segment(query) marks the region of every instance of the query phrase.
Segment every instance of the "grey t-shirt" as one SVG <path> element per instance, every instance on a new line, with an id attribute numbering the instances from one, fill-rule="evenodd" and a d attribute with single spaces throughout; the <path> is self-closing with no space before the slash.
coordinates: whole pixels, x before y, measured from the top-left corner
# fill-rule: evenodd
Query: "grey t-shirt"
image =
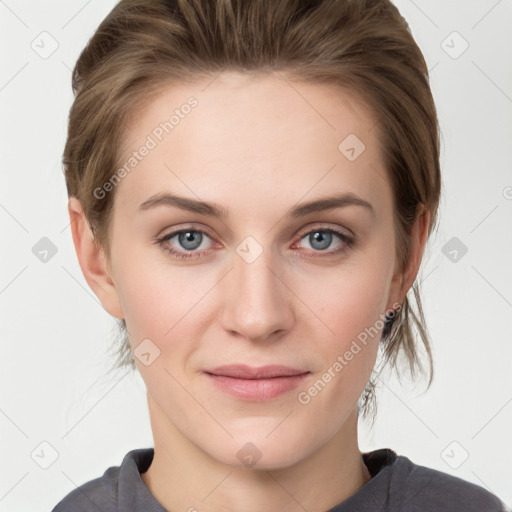
<path id="1" fill-rule="evenodd" d="M 507 511 L 504 504 L 493 494 L 479 486 L 443 472 L 415 464 L 403 456 L 399 456 L 391 449 L 385 448 L 361 454 L 369 470 L 372 478 L 355 494 L 326 512 L 501 512 Z M 125 456 L 120 466 L 114 466 L 107 469 L 102 476 L 85 483 L 72 491 L 57 504 L 51 512 L 168 512 L 154 497 L 144 483 L 140 475 L 149 468 L 154 454 L 153 448 L 131 450 Z"/>

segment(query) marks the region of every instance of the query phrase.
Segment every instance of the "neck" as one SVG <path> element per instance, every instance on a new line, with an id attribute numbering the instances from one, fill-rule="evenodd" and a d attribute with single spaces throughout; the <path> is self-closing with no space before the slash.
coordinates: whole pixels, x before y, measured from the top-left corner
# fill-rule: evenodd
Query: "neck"
<path id="1" fill-rule="evenodd" d="M 320 447 L 308 457 L 288 467 L 267 470 L 226 465 L 211 457 L 181 434 L 168 423 L 154 421 L 157 411 L 153 410 L 152 418 L 155 452 L 151 466 L 141 476 L 145 484 L 158 501 L 169 511 L 187 510 L 205 512 L 235 511 L 243 509 L 247 512 L 267 511 L 292 512 L 324 512 L 345 500 L 355 493 L 371 479 L 369 472 L 363 461 L 357 442 L 357 412 L 355 408 L 343 426 L 328 443 Z M 167 428 L 154 430 L 156 426 L 164 424 Z"/>

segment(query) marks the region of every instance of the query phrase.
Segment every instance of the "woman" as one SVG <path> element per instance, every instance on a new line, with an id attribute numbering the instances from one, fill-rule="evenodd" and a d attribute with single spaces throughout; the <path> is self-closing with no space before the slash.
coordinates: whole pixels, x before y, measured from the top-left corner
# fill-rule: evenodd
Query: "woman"
<path id="1" fill-rule="evenodd" d="M 417 464 L 387 448 L 362 454 L 358 447 L 357 420 L 373 412 L 375 378 L 372 374 L 379 353 L 392 367 L 403 353 L 412 372 L 423 367 L 411 328 L 415 324 L 429 364 L 430 348 L 416 278 L 427 239 L 436 224 L 440 190 L 438 122 L 424 59 L 398 10 L 388 1 L 209 0 L 122 0 L 104 20 L 78 60 L 73 76 L 74 95 L 64 159 L 73 239 L 83 274 L 107 311 L 121 322 L 127 334 L 121 360 L 138 369 L 145 383 L 155 448 L 129 451 L 121 464 L 70 493 L 54 508 L 55 512 L 91 510 L 114 511 L 369 511 L 399 510 L 504 511 L 498 498 L 479 486 Z M 410 308 L 407 294 L 412 288 L 419 307 L 419 318 Z"/>

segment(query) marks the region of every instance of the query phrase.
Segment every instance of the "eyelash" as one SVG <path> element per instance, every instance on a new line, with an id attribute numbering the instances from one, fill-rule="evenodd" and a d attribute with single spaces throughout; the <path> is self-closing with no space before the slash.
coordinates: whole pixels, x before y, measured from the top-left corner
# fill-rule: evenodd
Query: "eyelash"
<path id="1" fill-rule="evenodd" d="M 210 238 L 212 238 L 208 233 L 202 230 L 190 228 L 186 228 L 174 231 L 156 240 L 156 243 L 175 258 L 181 260 L 200 258 L 204 252 L 208 250 L 198 251 L 193 251 L 188 253 L 177 251 L 164 243 L 182 233 L 192 232 L 206 235 Z M 340 254 L 350 249 L 355 243 L 355 239 L 333 228 L 315 228 L 300 235 L 299 241 L 300 240 L 313 233 L 329 233 L 337 235 L 342 240 L 343 244 L 341 248 L 325 253 L 321 256 L 307 256 L 310 257 L 327 257 Z M 323 251 L 315 251 L 318 252 L 325 252 Z"/>

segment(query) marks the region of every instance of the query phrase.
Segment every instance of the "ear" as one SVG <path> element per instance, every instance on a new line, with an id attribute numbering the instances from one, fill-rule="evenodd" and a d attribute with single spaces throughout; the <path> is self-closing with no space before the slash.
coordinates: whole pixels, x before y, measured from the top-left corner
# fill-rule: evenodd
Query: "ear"
<path id="1" fill-rule="evenodd" d="M 68 204 L 68 210 L 70 218 L 73 241 L 82 272 L 88 284 L 100 301 L 105 310 L 113 316 L 122 320 L 124 316 L 119 299 L 118 292 L 114 282 L 111 278 L 107 259 L 103 249 L 99 247 L 94 238 L 88 222 L 86 218 L 80 201 L 75 197 L 70 197 Z"/>
<path id="2" fill-rule="evenodd" d="M 402 304 L 417 275 L 421 262 L 426 243 L 431 217 L 430 211 L 420 204 L 415 221 L 411 229 L 411 242 L 409 263 L 405 271 L 394 275 L 392 282 L 391 291 L 388 305 L 388 309 L 392 309 L 394 304 Z"/>

